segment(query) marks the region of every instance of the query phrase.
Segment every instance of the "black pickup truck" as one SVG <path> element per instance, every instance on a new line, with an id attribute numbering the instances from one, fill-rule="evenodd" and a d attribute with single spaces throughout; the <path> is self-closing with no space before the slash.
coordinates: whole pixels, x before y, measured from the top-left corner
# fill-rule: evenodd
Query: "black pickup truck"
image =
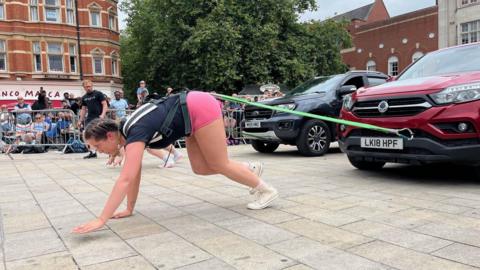
<path id="1" fill-rule="evenodd" d="M 252 106 L 245 106 L 245 119 L 242 124 L 242 134 L 244 138 L 250 139 L 254 149 L 263 153 L 273 153 L 280 144 L 296 145 L 301 154 L 307 156 L 319 156 L 324 154 L 328 151 L 331 142 L 336 140 L 336 129 L 334 123 L 308 118 L 281 112 L 277 112 Z M 381 72 L 371 71 L 349 71 L 348 73 L 329 76 L 316 77 L 298 86 L 281 98 L 271 99 L 262 101 L 264 104 L 283 107 L 289 109 L 338 118 L 341 109 L 343 96 L 351 93 L 362 87 L 370 87 L 385 83 L 389 77 Z"/>

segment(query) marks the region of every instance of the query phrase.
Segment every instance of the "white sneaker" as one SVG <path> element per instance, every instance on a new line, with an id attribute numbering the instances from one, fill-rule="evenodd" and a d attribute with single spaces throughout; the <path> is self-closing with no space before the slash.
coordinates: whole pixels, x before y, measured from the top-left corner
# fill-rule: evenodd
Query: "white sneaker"
<path id="1" fill-rule="evenodd" d="M 173 158 L 169 158 L 165 161 L 164 159 L 164 163 L 159 165 L 160 168 L 170 168 L 174 167 L 175 163 L 174 159 Z"/>
<path id="2" fill-rule="evenodd" d="M 271 205 L 274 200 L 278 198 L 278 191 L 274 188 L 266 184 L 265 183 L 262 187 L 254 189 L 253 193 L 254 193 L 256 198 L 254 202 L 247 204 L 247 208 L 253 210 L 258 210 L 263 209 Z"/>
<path id="3" fill-rule="evenodd" d="M 178 153 L 177 155 L 174 155 L 174 161 L 177 162 L 183 158 L 185 156 L 179 152 Z"/>

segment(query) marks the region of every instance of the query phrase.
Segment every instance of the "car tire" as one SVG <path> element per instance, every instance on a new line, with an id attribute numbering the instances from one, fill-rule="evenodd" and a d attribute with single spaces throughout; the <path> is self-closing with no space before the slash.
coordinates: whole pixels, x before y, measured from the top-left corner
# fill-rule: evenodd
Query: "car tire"
<path id="1" fill-rule="evenodd" d="M 308 120 L 303 126 L 301 130 L 298 138 L 296 142 L 297 148 L 300 153 L 305 156 L 321 156 L 328 152 L 330 146 L 331 140 L 331 131 L 329 126 L 325 122 L 317 120 Z"/>
<path id="2" fill-rule="evenodd" d="M 353 166 L 358 169 L 363 170 L 371 170 L 371 171 L 375 170 L 379 170 L 383 168 L 383 167 L 386 163 L 385 162 L 371 161 L 360 161 L 355 159 L 348 156 L 349 161 L 351 164 Z"/>
<path id="3" fill-rule="evenodd" d="M 252 140 L 251 143 L 253 148 L 257 151 L 261 153 L 272 153 L 279 147 L 279 143 L 270 142 L 266 142 L 257 140 Z"/>

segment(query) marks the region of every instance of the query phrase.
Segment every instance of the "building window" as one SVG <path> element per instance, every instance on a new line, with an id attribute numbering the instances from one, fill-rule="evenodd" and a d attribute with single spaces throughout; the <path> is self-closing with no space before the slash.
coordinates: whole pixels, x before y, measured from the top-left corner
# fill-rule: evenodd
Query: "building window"
<path id="1" fill-rule="evenodd" d="M 480 40 L 480 20 L 476 20 L 478 21 L 466 22 L 468 23 L 462 23 L 461 26 L 460 43 L 463 44 L 476 42 Z"/>
<path id="2" fill-rule="evenodd" d="M 467 5 L 469 1 L 470 0 L 462 0 L 461 4 L 463 5 Z"/>
<path id="3" fill-rule="evenodd" d="M 103 54 L 101 54 L 97 53 L 99 54 L 95 54 L 92 56 L 93 60 L 93 70 L 95 75 L 100 75 L 104 74 L 104 59 Z"/>
<path id="4" fill-rule="evenodd" d="M 366 70 L 369 71 L 376 71 L 376 62 L 372 60 L 369 60 L 366 65 Z"/>
<path id="5" fill-rule="evenodd" d="M 4 20 L 5 18 L 5 3 L 4 3 L 5 1 L 4 0 L 0 0 L 0 20 Z"/>
<path id="6" fill-rule="evenodd" d="M 48 61 L 49 71 L 52 72 L 63 72 L 63 51 L 62 47 L 63 47 L 61 43 L 48 43 Z"/>
<path id="7" fill-rule="evenodd" d="M 74 44 L 70 44 L 69 47 L 69 53 L 70 71 L 72 73 L 76 73 L 77 71 L 77 63 L 76 58 L 77 60 L 76 45 Z"/>
<path id="8" fill-rule="evenodd" d="M 114 14 L 109 14 L 109 29 L 116 31 L 117 30 L 115 16 Z"/>
<path id="9" fill-rule="evenodd" d="M 37 72 L 42 72 L 41 52 L 40 42 L 33 42 L 32 48 L 33 54 L 34 71 Z"/>
<path id="10" fill-rule="evenodd" d="M 418 52 L 415 52 L 412 56 L 412 62 L 415 62 L 416 61 L 424 55 L 422 52 L 416 51 Z"/>
<path id="11" fill-rule="evenodd" d="M 66 10 L 67 24 L 75 24 L 75 13 L 74 0 L 66 0 Z"/>
<path id="12" fill-rule="evenodd" d="M 38 0 L 30 0 L 30 20 L 33 21 L 37 21 L 39 20 L 38 13 Z"/>
<path id="13" fill-rule="evenodd" d="M 7 69 L 6 47 L 5 40 L 0 40 L 0 71 L 6 71 Z"/>
<path id="14" fill-rule="evenodd" d="M 118 56 L 116 54 L 112 54 L 111 59 L 111 71 L 113 76 L 117 76 L 118 74 Z"/>
<path id="15" fill-rule="evenodd" d="M 397 76 L 398 74 L 398 61 L 399 61 L 397 57 L 395 56 L 391 56 L 388 60 L 388 75 L 393 76 Z"/>
<path id="16" fill-rule="evenodd" d="M 90 12 L 91 26 L 97 27 L 101 27 L 101 21 L 100 12 L 96 10 L 91 10 Z"/>
<path id="17" fill-rule="evenodd" d="M 473 4 L 478 3 L 478 0 L 462 0 L 461 3 L 463 5 Z"/>
<path id="18" fill-rule="evenodd" d="M 60 22 L 60 18 L 59 14 L 60 14 L 59 10 L 60 6 L 59 4 L 59 0 L 44 0 L 44 4 L 45 20 L 49 22 Z"/>

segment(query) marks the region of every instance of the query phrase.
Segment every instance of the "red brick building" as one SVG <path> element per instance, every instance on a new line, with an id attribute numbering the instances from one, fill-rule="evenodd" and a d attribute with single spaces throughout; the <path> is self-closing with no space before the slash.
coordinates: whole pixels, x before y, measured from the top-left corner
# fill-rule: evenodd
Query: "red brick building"
<path id="1" fill-rule="evenodd" d="M 428 52 L 438 49 L 438 7 L 434 6 L 412 12 L 394 17 L 390 17 L 382 0 L 376 0 L 374 3 L 332 18 L 335 19 L 346 19 L 351 22 L 348 29 L 352 36 L 354 47 L 348 49 L 342 50 L 342 57 L 344 61 L 351 69 L 364 70 L 377 70 L 395 76 L 415 60 Z"/>
<path id="2" fill-rule="evenodd" d="M 109 95 L 115 90 L 122 88 L 122 79 L 120 75 L 119 38 L 117 11 L 117 0 L 24 0 L 8 1 L 0 0 L 0 103 L 12 102 L 19 95 L 24 95 L 27 100 L 36 99 L 36 93 L 42 85 L 52 100 L 60 100 L 65 91 L 79 96 L 83 94 L 81 79 L 91 79 L 94 83 L 94 87 Z"/>

